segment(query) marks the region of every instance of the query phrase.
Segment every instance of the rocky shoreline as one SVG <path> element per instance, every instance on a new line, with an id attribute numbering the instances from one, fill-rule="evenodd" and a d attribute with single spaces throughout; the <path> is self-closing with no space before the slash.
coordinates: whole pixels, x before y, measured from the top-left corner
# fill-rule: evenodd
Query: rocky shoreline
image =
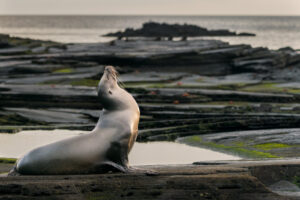
<path id="1" fill-rule="evenodd" d="M 231 45 L 225 42 L 214 40 L 190 40 L 184 41 L 118 40 L 107 43 L 83 44 L 60 44 L 48 41 L 42 41 L 10 37 L 6 35 L 0 35 L 0 47 L 0 133 L 13 133 L 23 130 L 66 129 L 91 130 L 99 117 L 101 108 L 96 99 L 96 87 L 105 65 L 115 65 L 120 73 L 120 78 L 124 86 L 136 99 L 140 106 L 141 116 L 138 141 L 178 141 L 238 155 L 245 158 L 267 158 L 272 160 L 261 169 L 276 167 L 276 159 L 290 158 L 286 163 L 294 162 L 299 165 L 297 158 L 300 145 L 299 129 L 300 123 L 300 54 L 291 48 L 272 50 L 265 48 L 254 48 L 248 45 Z M 175 193 L 178 188 L 191 179 L 197 187 L 203 186 L 203 194 L 212 199 L 231 199 L 237 191 L 244 195 L 240 199 L 247 198 L 246 194 L 253 193 L 258 200 L 260 195 L 272 199 L 282 199 L 265 188 L 282 180 L 293 182 L 292 178 L 282 178 L 270 183 L 265 183 L 264 179 L 249 177 L 249 170 L 244 178 L 244 172 L 237 171 L 232 174 L 227 165 L 214 166 L 224 173 L 208 174 L 201 172 L 190 174 L 198 166 L 185 166 L 177 168 L 171 166 L 157 167 L 157 172 L 170 173 L 153 177 L 141 175 L 122 175 L 118 174 L 93 176 L 47 177 L 24 177 L 0 178 L 0 195 L 4 195 L 3 199 L 28 199 L 51 198 L 51 192 L 58 191 L 57 200 L 81 194 L 77 199 L 92 198 L 94 194 L 106 194 L 109 188 L 96 191 L 108 184 L 110 178 L 125 183 L 137 176 L 143 185 L 150 181 L 164 182 L 157 197 L 164 199 Z M 282 164 L 278 169 L 286 169 L 282 175 L 298 177 L 293 164 Z M 203 185 L 204 181 L 218 179 L 220 184 L 230 189 L 215 189 L 218 184 Z M 154 197 L 137 189 L 140 193 L 135 193 L 127 198 Z M 10 163 L 0 163 L 0 172 L 6 172 L 13 165 Z M 228 179 L 234 182 L 243 181 L 241 185 L 232 188 Z M 89 183 L 96 184 L 96 190 L 92 192 Z M 186 196 L 190 199 L 201 199 L 198 194 L 194 197 Z M 83 195 L 81 191 L 86 189 L 88 196 Z M 63 188 L 52 188 L 61 183 Z M 106 182 L 96 182 L 103 177 Z M 17 191 L 15 196 L 8 191 Z M 68 194 L 68 188 L 73 188 Z M 206 168 L 201 166 L 200 171 Z M 189 191 L 188 187 L 183 190 Z M 211 162 L 209 168 L 213 167 Z M 110 198 L 121 198 L 114 196 Z M 42 183 L 40 187 L 37 183 Z"/>
<path id="2" fill-rule="evenodd" d="M 117 65 L 120 73 L 120 78 L 127 90 L 133 94 L 140 106 L 142 116 L 138 141 L 151 141 L 174 140 L 180 137 L 228 131 L 236 131 L 279 128 L 299 128 L 300 87 L 299 83 L 300 63 L 300 55 L 295 51 L 289 48 L 281 49 L 276 51 L 263 48 L 253 48 L 247 45 L 230 45 L 222 41 L 210 40 L 180 41 L 115 41 L 114 44 L 108 43 L 84 44 L 54 44 L 47 42 L 47 49 L 37 53 L 36 48 L 40 48 L 46 45 L 44 41 L 27 40 L 22 43 L 22 38 L 12 38 L 5 36 L 5 41 L 11 41 L 10 48 L 2 48 L 0 54 L 0 78 L 1 125 L 0 132 L 7 132 L 14 133 L 21 130 L 36 129 L 51 129 L 60 128 L 88 130 L 92 129 L 99 116 L 101 107 L 97 102 L 95 87 L 101 75 L 104 65 Z M 16 48 L 29 48 L 25 53 L 13 52 Z M 15 40 L 24 45 L 16 46 Z"/>

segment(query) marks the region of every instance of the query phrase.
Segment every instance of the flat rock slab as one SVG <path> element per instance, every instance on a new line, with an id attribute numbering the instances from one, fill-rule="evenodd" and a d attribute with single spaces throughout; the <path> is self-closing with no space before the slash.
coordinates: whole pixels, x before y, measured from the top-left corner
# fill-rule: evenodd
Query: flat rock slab
<path id="1" fill-rule="evenodd" d="M 211 76 L 207 76 L 192 74 L 187 75 L 182 78 L 176 82 L 171 83 L 168 85 L 178 86 L 179 83 L 181 87 L 182 86 L 216 86 L 220 85 L 241 84 L 257 84 L 261 82 L 264 75 L 262 75 L 255 73 L 240 73 L 242 74 L 237 74 L 222 76 L 216 76 L 218 77 Z"/>
<path id="2" fill-rule="evenodd" d="M 110 45 L 107 43 L 85 44 L 75 44 L 69 45 L 65 55 L 70 52 L 74 53 L 85 52 L 94 52 L 103 53 L 107 55 L 114 53 L 117 55 L 135 55 L 139 56 L 154 55 L 162 55 L 166 54 L 167 55 L 171 53 L 179 53 L 191 51 L 196 50 L 204 50 L 213 49 L 224 46 L 229 47 L 228 43 L 216 40 L 206 40 L 184 41 L 175 41 L 177 42 L 169 41 L 162 41 L 158 42 L 150 41 L 143 41 L 139 40 L 137 41 L 132 41 L 128 42 L 124 41 L 115 41 L 115 45 Z"/>
<path id="3" fill-rule="evenodd" d="M 131 82 L 169 82 L 173 80 L 177 80 L 184 76 L 188 75 L 184 73 L 173 73 L 155 72 L 140 72 L 136 71 L 138 72 L 124 74 L 119 77 L 122 82 L 130 83 Z"/>
<path id="4" fill-rule="evenodd" d="M 280 103 L 289 102 L 297 102 L 299 101 L 299 97 L 297 95 L 289 94 L 264 93 L 260 92 L 246 92 L 242 91 L 226 90 L 204 89 L 184 88 L 150 88 L 147 90 L 154 91 L 158 94 L 162 94 L 171 96 L 174 95 L 181 95 L 185 93 L 193 94 L 198 95 L 202 95 L 211 98 L 211 100 L 216 101 L 245 101 L 245 100 L 249 102 L 253 101 L 260 102 L 282 102 Z"/>
<path id="5" fill-rule="evenodd" d="M 4 84 L 0 84 L 0 91 L 2 90 L 1 94 L 10 94 L 31 95 L 43 95 L 64 96 L 95 96 L 97 95 L 96 88 L 92 87 L 78 86 L 74 87 L 69 85 L 16 85 Z"/>
<path id="6" fill-rule="evenodd" d="M 290 182 L 294 176 L 298 175 L 300 167 L 300 160 L 247 161 L 227 161 L 223 164 L 217 165 L 212 164 L 200 165 L 176 165 L 154 166 L 140 166 L 136 173 L 124 174 L 117 173 L 94 175 L 27 176 L 8 177 L 0 176 L 0 199 L 218 199 L 222 200 L 237 199 L 246 200 L 255 199 L 274 200 L 295 199 L 298 197 L 293 197 L 281 196 L 272 192 L 268 187 L 282 180 Z M 140 170 L 154 170 L 157 174 L 147 174 Z M 289 172 L 284 178 L 279 171 Z M 268 173 L 265 172 L 267 167 Z M 283 186 L 280 190 L 284 190 Z"/>
<path id="7" fill-rule="evenodd" d="M 270 189 L 278 194 L 288 196 L 299 196 L 300 198 L 300 188 L 296 185 L 288 181 L 282 180 L 275 183 L 270 186 L 269 185 L 269 190 Z"/>
<path id="8" fill-rule="evenodd" d="M 24 117 L 32 120 L 45 122 L 50 123 L 56 123 L 60 124 L 62 123 L 81 124 L 85 124 L 90 123 L 92 122 L 86 118 L 88 117 L 81 113 L 69 111 L 59 110 L 51 109 L 53 110 L 41 109 L 37 109 L 17 108 L 6 108 L 5 110 L 15 113 Z"/>
<path id="9" fill-rule="evenodd" d="M 9 61 L 4 61 L 0 62 L 0 68 L 8 67 L 12 67 L 20 65 L 29 64 L 32 62 L 30 60 L 26 61 L 28 60 L 23 61 L 21 60 L 17 61 L 19 60 L 11 60 Z"/>
<path id="10" fill-rule="evenodd" d="M 129 66 L 136 70 L 157 69 L 168 72 L 191 72 L 203 75 L 228 75 L 234 73 L 249 72 L 266 73 L 274 79 L 299 81 L 299 70 L 300 56 L 295 50 L 282 50 L 275 51 L 260 47 L 254 49 L 249 45 L 231 45 L 225 42 L 214 40 L 166 41 L 134 40 L 130 41 L 117 40 L 109 43 L 79 44 L 66 44 L 57 48 L 53 47 L 44 52 L 39 50 L 34 54 L 28 53 L 36 50 L 35 48 L 31 49 L 27 47 L 16 47 L 0 50 L 0 66 L 15 66 L 9 62 L 15 62 L 19 60 L 24 61 L 32 62 L 44 60 L 44 64 L 53 62 L 60 63 L 66 61 L 72 61 L 74 65 L 77 62 L 95 62 L 99 64 L 109 64 L 128 67 Z"/>
<path id="11" fill-rule="evenodd" d="M 300 89 L 300 83 L 298 82 L 289 82 L 291 83 L 286 83 L 277 85 L 277 87 L 282 87 L 295 88 Z"/>
<path id="12" fill-rule="evenodd" d="M 0 55 L 10 55 L 19 54 L 23 54 L 30 50 L 28 47 L 24 47 L 20 46 L 21 47 L 14 47 L 2 49 L 0 49 Z"/>
<path id="13" fill-rule="evenodd" d="M 187 137 L 177 139 L 181 142 L 199 146 L 203 145 L 203 146 L 207 145 L 215 148 L 220 150 L 239 153 L 240 149 L 247 151 L 248 153 L 259 152 L 268 154 L 269 156 L 282 157 L 299 157 L 300 141 L 300 128 L 295 128 L 293 129 L 274 129 L 264 130 L 242 131 L 238 131 L 222 133 L 222 132 L 219 133 Z M 194 137 L 198 137 L 198 142 L 190 140 L 196 138 Z"/>
<path id="14" fill-rule="evenodd" d="M 11 77 L 9 76 L 5 77 L 5 80 L 3 80 L 4 83 L 9 84 L 29 84 L 27 85 L 34 84 L 41 84 L 47 82 L 56 82 L 70 80 L 78 80 L 93 77 L 99 75 L 97 74 L 102 74 L 103 70 L 103 66 L 98 66 L 96 67 L 88 67 L 81 69 L 72 69 L 72 73 L 46 73 L 40 74 L 38 75 L 33 73 L 31 74 L 23 74 L 16 76 Z"/>

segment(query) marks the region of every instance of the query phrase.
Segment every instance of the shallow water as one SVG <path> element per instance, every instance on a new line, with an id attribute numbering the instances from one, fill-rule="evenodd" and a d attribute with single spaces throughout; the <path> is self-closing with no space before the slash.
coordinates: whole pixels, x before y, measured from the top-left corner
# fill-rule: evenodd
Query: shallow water
<path id="1" fill-rule="evenodd" d="M 150 143 L 135 143 L 135 144 L 129 156 L 129 161 L 131 165 L 145 165 L 168 164 L 190 164 L 196 161 L 226 160 L 237 160 L 241 158 L 234 156 L 209 150 L 177 143 L 173 142 L 152 142 Z M 89 133 L 84 131 L 57 130 L 51 131 L 37 130 L 39 131 L 25 131 L 15 134 L 0 134 L 0 157 L 4 157 L 19 158 L 27 152 L 37 147 L 61 140 L 79 135 Z"/>

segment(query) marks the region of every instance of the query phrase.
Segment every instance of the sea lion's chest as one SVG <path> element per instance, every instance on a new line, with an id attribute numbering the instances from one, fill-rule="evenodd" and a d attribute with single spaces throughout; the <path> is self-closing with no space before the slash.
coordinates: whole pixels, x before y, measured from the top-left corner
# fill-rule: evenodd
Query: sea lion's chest
<path id="1" fill-rule="evenodd" d="M 131 134 L 137 131 L 138 123 L 139 121 L 139 117 L 138 113 L 136 113 L 130 110 L 122 110 L 124 111 L 120 111 L 110 112 L 104 111 L 102 115 L 101 115 L 96 127 L 95 128 L 99 130 L 112 128 L 120 130 L 120 134 L 125 133 L 123 134 L 129 133 Z"/>

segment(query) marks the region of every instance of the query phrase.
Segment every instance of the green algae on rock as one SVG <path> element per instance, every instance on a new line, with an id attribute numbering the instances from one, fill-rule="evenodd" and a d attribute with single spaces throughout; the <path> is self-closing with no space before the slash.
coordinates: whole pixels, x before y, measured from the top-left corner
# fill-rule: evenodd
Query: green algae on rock
<path id="1" fill-rule="evenodd" d="M 12 163 L 12 164 L 16 162 L 18 160 L 15 158 L 0 158 L 0 163 Z"/>
<path id="2" fill-rule="evenodd" d="M 230 132 L 224 133 L 217 133 L 205 135 L 197 136 L 193 136 L 185 137 L 177 139 L 177 141 L 188 144 L 192 145 L 205 147 L 210 148 L 217 150 L 235 154 L 239 155 L 246 158 L 271 158 L 294 157 L 298 157 L 300 148 L 300 141 L 296 136 L 300 130 L 298 129 L 271 129 L 269 130 L 241 131 Z"/>
<path id="3" fill-rule="evenodd" d="M 248 149 L 246 145 L 245 147 L 242 142 L 236 145 L 232 144 L 231 145 L 227 144 L 226 145 L 213 142 L 204 142 L 200 136 L 191 136 L 186 138 L 181 139 L 181 138 L 177 140 L 177 141 L 188 144 L 194 146 L 204 147 L 219 151 L 237 155 L 246 158 L 279 158 L 279 156 L 273 155 L 269 153 L 258 150 Z"/>

